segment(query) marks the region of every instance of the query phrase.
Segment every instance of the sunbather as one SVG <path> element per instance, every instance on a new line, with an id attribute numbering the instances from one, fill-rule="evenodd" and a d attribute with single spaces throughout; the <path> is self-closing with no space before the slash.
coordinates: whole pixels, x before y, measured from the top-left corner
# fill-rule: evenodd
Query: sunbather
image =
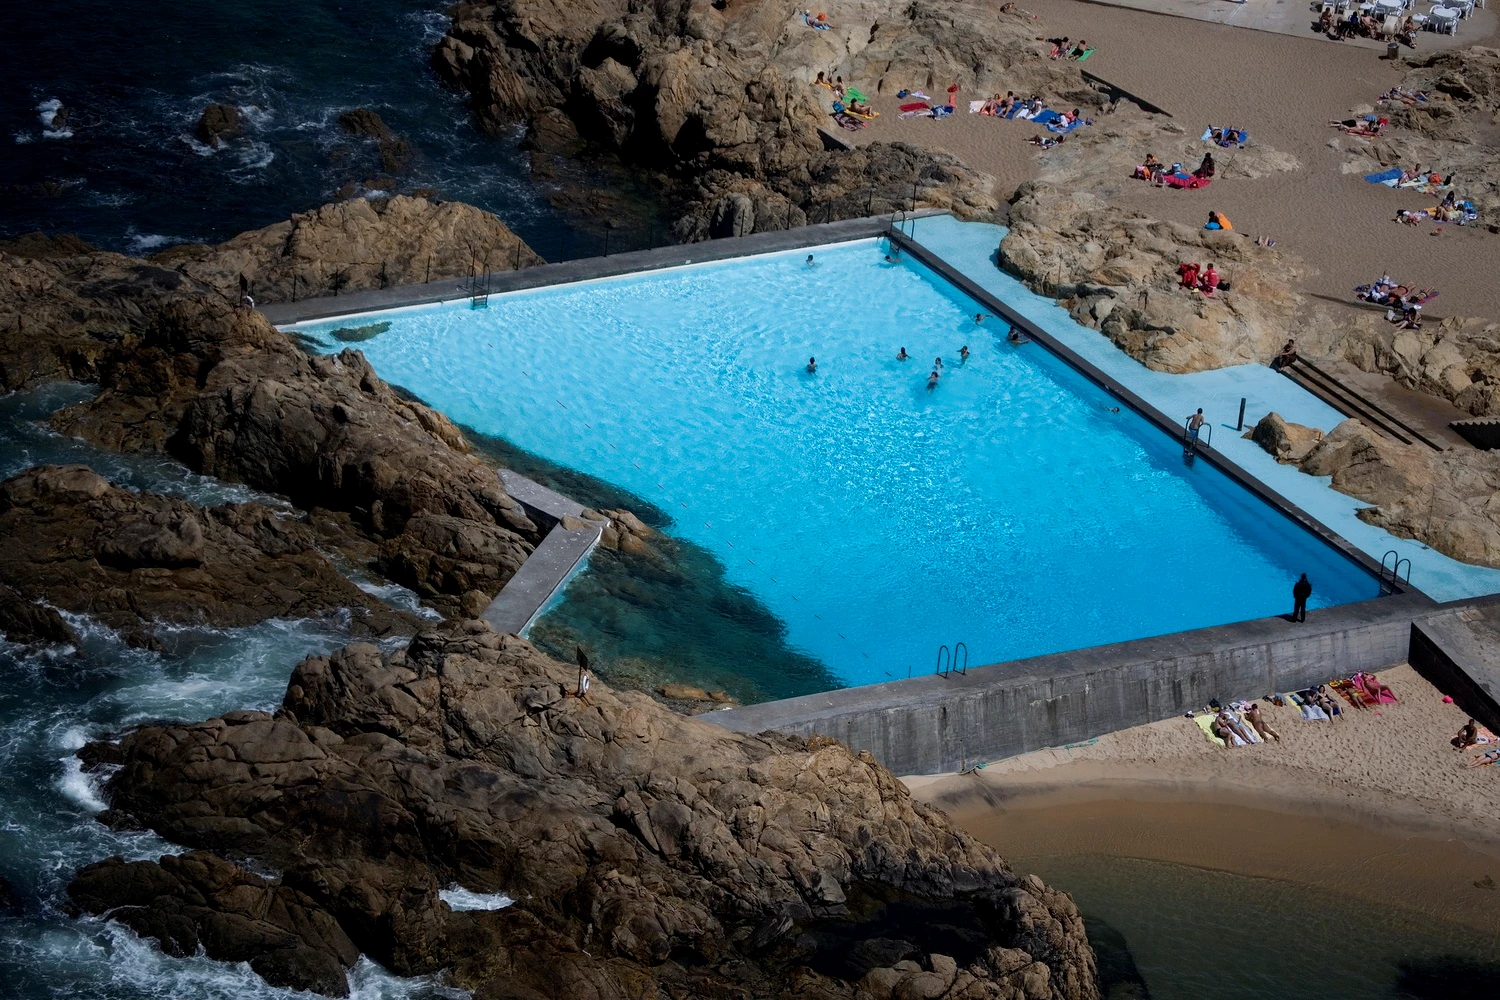
<path id="1" fill-rule="evenodd" d="M 1396 697 L 1390 687 L 1379 680 L 1373 673 L 1363 672 L 1357 674 L 1355 679 L 1377 704 L 1397 701 Z"/>
<path id="2" fill-rule="evenodd" d="M 1193 176 L 1200 178 L 1211 178 L 1215 175 L 1216 165 L 1211 152 L 1205 154 L 1198 168 L 1193 171 Z"/>
<path id="3" fill-rule="evenodd" d="M 1492 764 L 1500 759 L 1500 748 L 1487 750 L 1470 761 L 1467 765 L 1468 768 L 1475 768 Z"/>
<path id="4" fill-rule="evenodd" d="M 1466 723 L 1459 731 L 1457 735 L 1450 741 L 1456 750 L 1464 750 L 1478 742 L 1478 730 L 1474 718 L 1469 718 Z"/>
<path id="5" fill-rule="evenodd" d="M 1212 734 L 1220 740 L 1226 749 L 1231 749 L 1235 746 L 1233 728 L 1229 725 L 1227 717 L 1222 711 L 1209 723 Z"/>
<path id="6" fill-rule="evenodd" d="M 1069 47 L 1070 39 L 1065 37 L 1055 42 L 1049 54 L 1050 59 L 1057 60 L 1067 53 Z"/>
<path id="7" fill-rule="evenodd" d="M 1239 737 L 1247 747 L 1255 741 L 1249 731 L 1240 720 L 1229 714 L 1226 710 L 1221 708 L 1215 721 L 1234 735 Z M 1226 739 L 1226 744 L 1232 744 L 1232 740 Z"/>
<path id="8" fill-rule="evenodd" d="M 1329 716 L 1330 720 L 1342 714 L 1342 709 L 1326 690 L 1326 686 L 1320 684 L 1313 693 L 1313 702 Z"/>
<path id="9" fill-rule="evenodd" d="M 1281 739 L 1280 735 L 1266 723 L 1257 703 L 1251 705 L 1250 709 L 1246 711 L 1245 716 L 1262 739 L 1273 738 L 1279 743 Z"/>
<path id="10" fill-rule="evenodd" d="M 1088 49 L 1086 41 L 1080 39 L 1076 44 L 1069 52 L 1067 56 L 1068 60 L 1078 60 Z"/>

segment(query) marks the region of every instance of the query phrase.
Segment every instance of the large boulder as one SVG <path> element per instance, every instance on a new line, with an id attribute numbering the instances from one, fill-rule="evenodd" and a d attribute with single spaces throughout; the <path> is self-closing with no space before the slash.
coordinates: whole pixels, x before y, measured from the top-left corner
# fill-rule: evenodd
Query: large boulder
<path id="1" fill-rule="evenodd" d="M 207 106 L 201 115 L 195 127 L 195 136 L 204 144 L 213 147 L 221 146 L 224 141 L 240 137 L 244 130 L 243 116 L 236 106 L 219 103 L 214 103 Z"/>
<path id="2" fill-rule="evenodd" d="M 1324 437 L 1323 432 L 1319 429 L 1285 421 L 1278 413 L 1271 412 L 1261 419 L 1252 430 L 1244 434 L 1282 464 L 1296 464 L 1301 462 Z"/>
<path id="3" fill-rule="evenodd" d="M 110 823 L 150 826 L 171 839 L 206 850 L 241 852 L 287 871 L 277 886 L 253 882 L 239 908 L 265 893 L 292 890 L 294 907 L 328 916 L 356 946 L 405 976 L 448 967 L 455 985 L 492 997 L 575 996 L 614 999 L 644 995 L 782 997 L 794 981 L 801 995 L 852 999 L 879 982 L 915 995 L 952 998 L 1096 998 L 1094 959 L 1073 901 L 1032 876 L 1018 877 L 990 850 L 923 805 L 873 760 L 831 740 L 739 735 L 672 712 L 647 697 L 594 684 L 584 699 L 575 695 L 577 667 L 544 658 L 525 642 L 473 621 L 423 634 L 402 652 L 357 644 L 297 666 L 278 715 L 242 712 L 196 724 L 145 727 L 85 759 L 122 762 L 107 784 Z M 86 869 L 70 891 L 84 909 L 117 916 L 146 933 L 203 937 L 205 892 L 163 861 Z M 479 893 L 504 893 L 516 902 L 500 911 L 454 914 L 437 898 L 436 887 L 454 883 Z M 326 958 L 300 967 L 317 971 L 349 960 L 332 928 L 319 917 L 297 939 Z M 242 959 L 287 948 L 278 928 L 238 927 Z M 338 996 L 342 988 L 304 973 L 294 984 Z M 188 916 L 173 930 L 154 914 Z M 226 871 L 213 884 L 248 879 Z"/>
<path id="4" fill-rule="evenodd" d="M 399 195 L 386 199 L 353 199 L 329 204 L 265 228 L 245 233 L 215 247 L 186 245 L 170 248 L 152 258 L 155 263 L 173 267 L 195 280 L 218 289 L 232 301 L 239 300 L 239 281 L 242 276 L 259 304 L 395 285 L 468 276 L 475 271 L 503 271 L 545 263 L 495 215 L 466 204 Z M 357 119 L 360 129 L 375 128 L 383 156 L 408 157 L 400 148 L 405 140 L 379 138 L 390 130 L 370 112 L 378 127 L 363 118 Z"/>
<path id="5" fill-rule="evenodd" d="M 50 611 L 25 602 L 45 601 L 53 607 L 87 614 L 135 639 L 144 641 L 157 624 L 239 627 L 275 617 L 302 618 L 350 609 L 355 632 L 374 635 L 415 632 L 416 619 L 379 603 L 338 572 L 319 551 L 313 533 L 297 521 L 258 504 L 227 505 L 207 510 L 180 498 L 118 488 L 84 466 L 42 466 L 0 483 L 0 531 L 9 541 L 0 553 L 0 587 L 13 599 L 0 602 L 5 628 L 21 625 L 18 641 L 73 642 L 71 631 Z"/>

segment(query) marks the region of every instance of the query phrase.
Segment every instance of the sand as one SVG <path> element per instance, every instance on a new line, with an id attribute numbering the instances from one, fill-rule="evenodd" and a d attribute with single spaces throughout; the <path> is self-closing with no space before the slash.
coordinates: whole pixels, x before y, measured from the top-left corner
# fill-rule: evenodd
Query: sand
<path id="1" fill-rule="evenodd" d="M 1253 138 L 1296 157 L 1301 169 L 1259 180 L 1223 179 L 1203 193 L 1130 185 L 1112 202 L 1160 218 L 1201 225 L 1210 208 L 1225 212 L 1246 235 L 1268 235 L 1315 269 L 1300 290 L 1334 302 L 1348 303 L 1352 288 L 1388 272 L 1400 280 L 1441 289 L 1441 298 L 1428 309 L 1430 316 L 1471 315 L 1500 320 L 1500 237 L 1482 230 L 1447 226 L 1440 237 L 1431 236 L 1434 226 L 1403 226 L 1392 221 L 1397 208 L 1423 208 L 1424 197 L 1365 183 L 1359 175 L 1340 173 L 1341 155 L 1327 145 L 1335 135 L 1325 122 L 1348 117 L 1352 108 L 1368 104 L 1402 77 L 1401 63 L 1384 62 L 1378 49 L 1329 41 L 1311 33 L 1305 38 L 1074 0 L 1029 0 L 1024 6 L 1040 15 L 1037 35 L 1083 37 L 1099 47 L 1085 69 L 1163 108 L 1190 131 L 1212 124 L 1247 127 Z M 1036 127 L 966 113 L 967 101 L 989 95 L 961 94 L 959 111 L 947 121 L 897 119 L 895 97 L 876 97 L 873 103 L 883 116 L 860 133 L 840 133 L 856 142 L 900 140 L 947 151 L 996 177 L 1000 199 L 1037 173 L 1042 153 L 1025 142 Z M 1494 44 L 1495 11 L 1481 10 L 1464 35 L 1468 44 Z M 1221 160 L 1234 152 L 1214 150 Z"/>
<path id="2" fill-rule="evenodd" d="M 974 782 L 1001 798 L 1079 787 L 1148 786 L 1190 801 L 1198 798 L 1271 806 L 1310 815 L 1365 824 L 1391 823 L 1500 844 L 1500 765 L 1466 770 L 1468 755 L 1456 752 L 1448 742 L 1467 718 L 1457 706 L 1443 703 L 1441 693 L 1406 665 L 1380 674 L 1402 701 L 1371 711 L 1350 710 L 1336 722 L 1305 722 L 1295 709 L 1260 703 L 1267 721 L 1284 739 L 1230 751 L 1210 742 L 1190 719 L 1176 718 L 1099 737 L 1096 743 L 1071 749 L 1041 750 L 988 765 L 975 775 L 907 781 L 925 797 L 939 800 Z"/>
<path id="3" fill-rule="evenodd" d="M 1295 709 L 1262 705 L 1266 720 L 1284 739 L 1230 751 L 1209 742 L 1193 722 L 1180 717 L 1103 736 L 1086 746 L 1038 751 L 991 764 L 973 774 L 904 778 L 916 796 L 948 811 L 961 826 L 1010 857 L 1032 859 L 1073 854 L 1099 854 L 1143 858 L 1294 881 L 1380 900 L 1401 884 L 1406 907 L 1451 917 L 1454 907 L 1462 908 L 1462 922 L 1492 929 L 1500 924 L 1500 888 L 1486 889 L 1484 879 L 1500 883 L 1500 765 L 1465 769 L 1469 754 L 1456 752 L 1448 742 L 1467 717 L 1407 665 L 1380 673 L 1402 701 L 1376 711 L 1350 711 L 1338 722 L 1305 722 Z"/>

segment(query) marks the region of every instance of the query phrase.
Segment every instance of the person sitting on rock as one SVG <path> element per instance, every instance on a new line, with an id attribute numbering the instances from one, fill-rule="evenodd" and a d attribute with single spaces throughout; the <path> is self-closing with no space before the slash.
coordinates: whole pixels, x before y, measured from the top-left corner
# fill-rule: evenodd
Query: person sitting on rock
<path id="1" fill-rule="evenodd" d="M 1209 263 L 1200 280 L 1200 286 L 1205 296 L 1212 297 L 1220 285 L 1220 277 L 1215 268 L 1213 263 Z"/>
<path id="2" fill-rule="evenodd" d="M 1178 269 L 1181 286 L 1186 288 L 1193 289 L 1197 288 L 1200 271 L 1200 265 L 1196 263 L 1181 262 Z"/>

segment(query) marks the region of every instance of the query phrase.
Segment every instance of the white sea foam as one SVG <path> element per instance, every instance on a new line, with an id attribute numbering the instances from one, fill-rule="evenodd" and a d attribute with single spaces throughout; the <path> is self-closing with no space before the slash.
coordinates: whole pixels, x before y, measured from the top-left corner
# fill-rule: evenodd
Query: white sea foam
<path id="1" fill-rule="evenodd" d="M 27 133 L 23 133 L 17 132 L 13 137 L 16 144 L 26 144 L 35 141 L 35 136 Z"/>
<path id="2" fill-rule="evenodd" d="M 66 129 L 58 130 L 52 130 L 48 129 L 42 131 L 41 135 L 44 139 L 59 140 L 64 140 L 72 137 L 75 134 L 70 130 Z"/>
<path id="3" fill-rule="evenodd" d="M 130 231 L 128 235 L 130 249 L 134 253 L 142 253 L 166 245 L 181 242 L 179 239 L 161 234 L 138 234 Z"/>
<path id="4" fill-rule="evenodd" d="M 56 782 L 58 790 L 68 799 L 92 813 L 102 812 L 108 807 L 100 792 L 92 776 L 83 772 L 81 761 L 74 755 L 62 759 L 62 772 Z"/>
<path id="5" fill-rule="evenodd" d="M 439 891 L 439 898 L 456 911 L 484 910 L 489 911 L 502 909 L 513 904 L 514 899 L 502 893 L 476 893 L 458 886 L 454 886 Z"/>
<path id="6" fill-rule="evenodd" d="M 43 125 L 50 128 L 55 120 L 58 112 L 63 107 L 60 99 L 52 98 L 39 103 L 36 107 L 39 119 Z"/>
<path id="7" fill-rule="evenodd" d="M 351 576 L 356 585 L 363 591 L 391 606 L 408 611 L 428 620 L 437 621 L 442 619 L 441 614 L 429 607 L 422 605 L 417 593 L 397 583 L 377 583 L 368 579 L 362 579 Z"/>

